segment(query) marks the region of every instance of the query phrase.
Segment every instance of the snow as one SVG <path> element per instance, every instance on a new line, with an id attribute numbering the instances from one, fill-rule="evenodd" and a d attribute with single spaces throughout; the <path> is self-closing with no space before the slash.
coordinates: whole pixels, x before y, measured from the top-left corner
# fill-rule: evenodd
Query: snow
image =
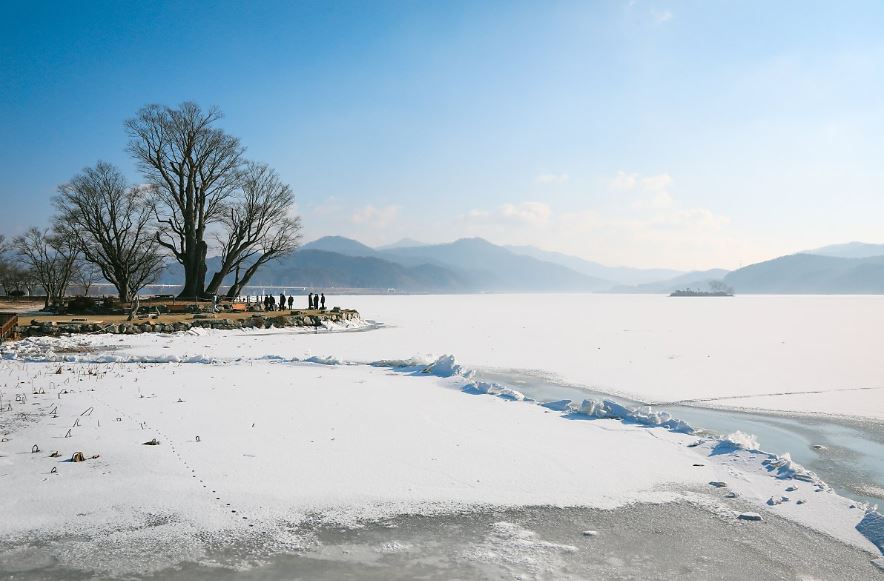
<path id="1" fill-rule="evenodd" d="M 771 322 L 756 318 L 758 341 L 747 341 L 739 353 L 729 352 L 738 342 L 704 337 L 701 345 L 687 338 L 697 328 L 689 323 L 676 333 L 662 325 L 655 330 L 616 332 L 602 339 L 610 314 L 586 296 L 532 297 L 576 312 L 570 326 L 566 317 L 530 317 L 524 297 L 469 298 L 492 312 L 483 314 L 469 301 L 463 305 L 449 297 L 357 297 L 364 316 L 383 320 L 389 326 L 368 332 L 306 333 L 297 330 L 225 331 L 133 336 L 97 335 L 28 340 L 3 346 L 0 368 L 0 417 L 7 441 L 0 443 L 0 482 L 7 493 L 0 496 L 0 538 L 27 539 L 36 534 L 102 534 L 105 543 L 131 548 L 134 571 L 205 557 L 205 539 L 263 538 L 265 550 L 294 550 L 308 542 L 295 526 L 306 521 L 352 526 L 400 514 L 439 514 L 485 507 L 580 506 L 608 509 L 638 502 L 695 502 L 710 506 L 724 518 L 744 520 L 768 511 L 879 555 L 883 532 L 879 513 L 837 494 L 788 455 L 766 454 L 754 436 L 739 431 L 720 439 L 695 434 L 690 425 L 648 406 L 630 407 L 605 398 L 538 404 L 513 387 L 477 378 L 476 368 L 529 368 L 598 386 L 619 369 L 619 386 L 647 399 L 709 398 L 736 388 L 734 376 L 759 379 L 763 386 L 744 384 L 744 390 L 755 394 L 773 386 L 761 367 L 773 364 L 773 376 L 794 372 L 794 385 L 818 387 L 833 366 L 851 363 L 851 349 L 833 349 L 829 360 L 807 359 L 800 370 L 789 349 L 751 366 Z M 571 547 L 547 542 L 511 523 L 501 522 L 465 558 L 504 566 L 526 556 L 543 563 L 554 562 Z M 663 309 L 699 309 L 709 321 L 734 321 L 723 309 L 741 302 L 683 302 Z M 842 384 L 871 387 L 881 378 L 874 359 L 865 359 L 861 369 L 847 369 Z M 162 561 L 151 565 L 138 559 L 144 546 L 169 546 Z M 681 350 L 714 353 L 715 365 L 685 354 L 665 362 L 657 358 Z M 71 552 L 70 559 L 105 559 L 100 545 Z M 839 301 L 804 296 L 797 302 L 851 311 Z M 770 297 L 750 297 L 755 309 L 768 314 Z M 65 462 L 77 451 L 100 457 L 79 463 Z M 396 543 L 376 549 L 383 554 L 408 551 Z M 845 409 L 852 415 L 879 416 L 875 406 L 867 410 Z M 589 346 L 600 343 L 612 352 L 599 358 Z M 655 297 L 634 298 L 640 312 Z M 634 314 L 621 310 L 622 325 L 634 323 Z M 535 337 L 538 327 L 565 335 Z M 600 297 L 600 301 L 617 306 L 624 297 Z M 740 509 L 721 504 L 724 498 L 736 498 Z M 793 329 L 782 327 L 780 334 L 794 340 Z M 464 318 L 455 305 L 478 318 Z M 835 321 L 824 314 L 830 332 Z M 153 437 L 161 444 L 144 446 Z"/>
<path id="2" fill-rule="evenodd" d="M 879 330 L 884 327 L 884 296 L 739 296 L 723 299 L 676 299 L 653 295 L 566 294 L 556 295 L 329 296 L 330 303 L 355 307 L 367 318 L 383 322 L 382 340 L 362 341 L 357 334 L 342 334 L 320 341 L 322 350 L 350 360 L 371 361 L 434 353 L 452 353 L 467 368 L 485 368 L 541 370 L 560 379 L 650 403 L 696 400 L 723 406 L 834 414 L 884 419 L 884 365 L 879 352 Z M 795 396 L 765 396 L 797 392 Z"/>
<path id="3" fill-rule="evenodd" d="M 215 346 L 211 355 L 228 359 L 242 353 L 301 358 L 331 355 L 346 361 L 430 360 L 441 354 L 453 354 L 466 369 L 534 370 L 562 380 L 649 403 L 688 401 L 723 407 L 764 409 L 884 419 L 884 364 L 879 355 L 879 329 L 884 328 L 884 296 L 737 296 L 732 298 L 675 300 L 662 295 L 555 295 L 329 296 L 329 304 L 357 308 L 364 317 L 386 325 L 367 339 L 362 332 L 305 334 L 295 343 L 278 330 L 232 331 L 227 334 L 235 338 Z M 153 336 L 145 335 L 124 339 L 133 351 L 157 355 Z M 169 346 L 179 356 L 192 347 L 186 334 Z"/>

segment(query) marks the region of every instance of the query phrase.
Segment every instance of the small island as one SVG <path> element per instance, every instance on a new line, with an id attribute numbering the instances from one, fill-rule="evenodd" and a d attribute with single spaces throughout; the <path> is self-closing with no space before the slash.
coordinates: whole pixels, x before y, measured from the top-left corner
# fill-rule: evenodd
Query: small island
<path id="1" fill-rule="evenodd" d="M 689 288 L 676 290 L 670 293 L 669 297 L 730 297 L 734 296 L 734 289 L 722 281 L 714 280 L 708 283 L 708 290 L 693 289 Z"/>

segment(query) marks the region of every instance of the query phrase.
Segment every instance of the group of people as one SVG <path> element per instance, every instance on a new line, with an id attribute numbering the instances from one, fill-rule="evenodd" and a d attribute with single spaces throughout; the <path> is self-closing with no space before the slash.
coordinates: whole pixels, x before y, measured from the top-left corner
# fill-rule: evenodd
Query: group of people
<path id="1" fill-rule="evenodd" d="M 280 293 L 277 304 L 277 298 L 272 295 L 265 296 L 263 300 L 264 310 L 269 311 L 284 310 L 287 306 L 289 310 L 293 309 L 294 298 L 293 294 L 287 297 L 284 293 Z M 315 294 L 311 292 L 308 296 L 308 309 L 324 310 L 326 299 L 324 293 L 319 294 Z"/>
<path id="2" fill-rule="evenodd" d="M 308 300 L 309 308 L 312 309 L 325 310 L 325 305 L 326 299 L 324 293 L 320 294 L 316 294 L 310 293 L 308 296 Z"/>

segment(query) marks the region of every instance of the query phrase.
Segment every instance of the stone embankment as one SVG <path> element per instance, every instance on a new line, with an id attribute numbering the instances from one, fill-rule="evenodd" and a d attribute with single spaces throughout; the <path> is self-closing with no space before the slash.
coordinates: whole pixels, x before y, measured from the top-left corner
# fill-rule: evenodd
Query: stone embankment
<path id="1" fill-rule="evenodd" d="M 330 311 L 293 312 L 289 314 L 273 313 L 257 313 L 245 318 L 226 317 L 222 314 L 214 315 L 195 315 L 193 319 L 171 321 L 143 320 L 116 322 L 78 320 L 59 322 L 32 320 L 30 324 L 17 326 L 16 332 L 19 337 L 48 336 L 57 336 L 65 334 L 92 333 L 129 334 L 152 333 L 168 333 L 184 331 L 194 328 L 203 328 L 227 330 L 239 329 L 299 327 L 319 327 L 326 323 L 341 323 L 360 320 L 360 315 L 356 310 L 334 308 Z"/>

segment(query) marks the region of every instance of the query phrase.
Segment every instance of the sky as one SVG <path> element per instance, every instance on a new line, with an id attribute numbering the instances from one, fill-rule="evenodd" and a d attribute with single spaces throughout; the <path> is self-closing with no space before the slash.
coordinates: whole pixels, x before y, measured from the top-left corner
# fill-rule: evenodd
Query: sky
<path id="1" fill-rule="evenodd" d="M 224 111 L 220 126 L 243 141 L 249 158 L 271 164 L 295 190 L 306 239 L 341 234 L 375 246 L 407 237 L 431 243 L 478 235 L 500 244 L 529 244 L 613 265 L 686 269 L 732 268 L 822 245 L 852 241 L 884 241 L 884 2 L 533 1 L 275 2 L 5 2 L 0 8 L 0 233 L 11 235 L 49 222 L 57 186 L 100 159 L 118 165 L 134 184 L 142 179 L 127 152 L 123 122 L 148 103 L 174 105 L 189 100 Z"/>

